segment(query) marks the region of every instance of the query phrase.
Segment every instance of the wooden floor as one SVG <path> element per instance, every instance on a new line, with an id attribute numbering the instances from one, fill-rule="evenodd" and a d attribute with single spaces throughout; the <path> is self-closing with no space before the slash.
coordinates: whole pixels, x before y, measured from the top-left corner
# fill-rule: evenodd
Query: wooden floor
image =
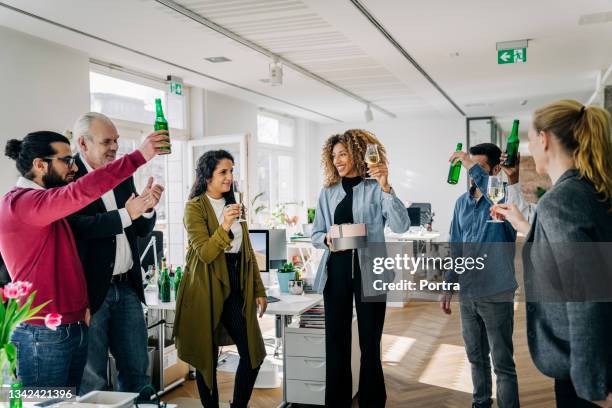
<path id="1" fill-rule="evenodd" d="M 464 351 L 460 328 L 458 304 L 453 304 L 452 316 L 443 315 L 437 303 L 431 302 L 411 303 L 406 308 L 388 308 L 383 339 L 383 362 L 388 398 L 387 407 L 459 408 L 471 407 L 471 384 L 470 367 Z M 527 408 L 546 408 L 554 406 L 554 398 L 552 390 L 552 381 L 537 371 L 529 355 L 526 340 L 524 304 L 516 304 L 514 340 L 521 406 Z M 275 408 L 281 401 L 281 388 L 270 390 L 254 390 L 251 402 L 253 408 Z M 163 399 L 167 401 L 179 397 L 198 398 L 197 388 L 194 381 L 189 381 L 183 386 L 169 393 Z M 233 375 L 218 372 L 221 401 L 230 401 L 233 387 Z M 273 319 L 269 317 L 262 321 L 264 336 L 273 332 Z"/>

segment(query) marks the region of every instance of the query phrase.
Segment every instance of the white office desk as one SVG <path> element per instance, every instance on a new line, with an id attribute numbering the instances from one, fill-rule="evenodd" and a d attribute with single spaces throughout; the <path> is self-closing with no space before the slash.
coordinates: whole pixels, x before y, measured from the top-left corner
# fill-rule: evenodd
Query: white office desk
<path id="1" fill-rule="evenodd" d="M 281 335 L 283 350 L 283 399 L 278 408 L 283 408 L 288 406 L 287 397 L 287 362 L 285 349 L 286 329 L 289 323 L 289 316 L 300 315 L 306 311 L 322 302 L 323 296 L 319 294 L 312 294 L 296 295 L 280 294 L 277 288 L 267 290 L 269 295 L 279 298 L 280 302 L 269 303 L 265 314 L 273 314 L 281 318 Z"/>

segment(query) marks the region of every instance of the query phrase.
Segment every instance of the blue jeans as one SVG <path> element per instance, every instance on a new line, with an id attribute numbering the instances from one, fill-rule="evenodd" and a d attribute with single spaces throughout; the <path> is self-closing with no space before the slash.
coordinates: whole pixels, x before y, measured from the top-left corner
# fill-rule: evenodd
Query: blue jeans
<path id="1" fill-rule="evenodd" d="M 104 302 L 100 308 L 92 317 L 90 327 L 90 337 L 87 360 L 81 388 L 81 394 L 96 390 L 104 390 L 108 388 L 107 372 L 108 354 L 109 348 L 115 359 L 118 372 L 118 383 L 115 391 L 130 392 L 138 392 L 151 381 L 147 375 L 148 362 L 147 347 L 147 330 L 142 305 L 136 293 L 129 282 L 111 283 Z"/>
<path id="2" fill-rule="evenodd" d="M 55 331 L 47 328 L 43 325 L 22 324 L 16 328 L 10 340 L 16 345 L 18 352 L 18 366 L 17 373 L 21 380 L 24 387 L 76 387 L 78 392 L 87 357 L 88 329 L 84 322 L 60 325 Z"/>
<path id="3" fill-rule="evenodd" d="M 473 408 L 489 408 L 492 404 L 492 381 L 490 357 L 492 357 L 493 365 L 497 378 L 497 403 L 500 408 L 512 408 L 519 407 L 518 383 L 513 356 L 513 345 L 512 340 L 514 311 L 513 292 L 508 292 L 497 295 L 473 300 L 460 300 L 462 334 L 467 355 L 471 365 L 473 388 Z"/>

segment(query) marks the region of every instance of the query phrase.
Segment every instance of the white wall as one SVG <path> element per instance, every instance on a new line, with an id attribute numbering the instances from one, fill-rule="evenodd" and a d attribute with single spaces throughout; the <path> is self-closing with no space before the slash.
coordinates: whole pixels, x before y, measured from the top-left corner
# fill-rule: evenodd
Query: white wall
<path id="1" fill-rule="evenodd" d="M 81 114 L 89 110 L 89 63 L 88 56 L 78 51 L 0 26 L 0 88 L 2 92 L 2 103 L 0 107 L 0 122 L 3 128 L 0 134 L 0 146 L 3 152 L 7 140 L 12 138 L 21 139 L 29 132 L 40 130 L 52 130 L 61 133 L 72 127 L 74 120 Z M 4 194 L 13 185 L 18 174 L 15 168 L 15 163 L 2 154 L 0 161 L 0 194 Z"/>
<path id="2" fill-rule="evenodd" d="M 390 164 L 390 181 L 400 199 L 405 202 L 431 202 L 435 214 L 433 228 L 442 233 L 440 240 L 446 240 L 452 217 L 455 201 L 459 195 L 466 191 L 465 171 L 462 171 L 462 178 L 458 184 L 453 186 L 446 183 L 449 166 L 448 160 L 457 143 L 461 141 L 465 144 L 465 119 L 461 117 L 443 117 L 422 117 L 411 119 L 400 119 L 363 123 L 324 125 L 318 125 L 318 144 L 310 147 L 319 152 L 325 139 L 335 133 L 340 133 L 352 128 L 362 128 L 373 132 L 386 148 Z M 311 160 L 312 169 L 311 174 L 318 174 L 311 181 L 317 180 L 320 188 L 322 176 L 319 163 Z"/>

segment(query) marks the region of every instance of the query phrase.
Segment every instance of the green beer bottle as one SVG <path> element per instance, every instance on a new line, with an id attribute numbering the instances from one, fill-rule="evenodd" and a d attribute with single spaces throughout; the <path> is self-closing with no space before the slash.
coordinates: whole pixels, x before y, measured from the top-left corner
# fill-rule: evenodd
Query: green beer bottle
<path id="1" fill-rule="evenodd" d="M 179 265 L 176 270 L 174 282 L 174 285 L 175 299 L 178 299 L 178 293 L 181 281 L 183 276 L 182 269 Z"/>
<path id="2" fill-rule="evenodd" d="M 170 302 L 171 300 L 171 283 L 169 275 L 168 270 L 169 269 L 165 268 L 162 273 L 161 282 L 160 293 L 161 291 L 161 301 L 164 302 Z"/>
<path id="3" fill-rule="evenodd" d="M 154 131 L 165 130 L 169 130 L 167 121 L 165 118 L 162 107 L 161 99 L 157 98 L 155 99 L 156 109 L 156 117 L 154 125 Z M 167 154 L 171 153 L 171 149 L 168 145 L 168 147 L 162 147 L 159 149 L 166 152 L 159 154 Z M 168 142 L 170 141 L 169 134 L 168 136 Z"/>
<path id="4" fill-rule="evenodd" d="M 461 161 L 459 160 L 455 160 L 455 162 L 451 163 L 448 176 L 447 181 L 450 184 L 457 184 L 459 180 L 461 168 Z M 457 151 L 461 151 L 462 149 L 462 143 L 457 143 L 456 150 Z"/>
<path id="5" fill-rule="evenodd" d="M 507 157 L 503 165 L 507 167 L 514 167 L 516 164 L 518 153 L 519 143 L 518 130 L 519 124 L 519 120 L 515 119 L 513 123 L 512 131 L 508 138 L 506 150 Z"/>

